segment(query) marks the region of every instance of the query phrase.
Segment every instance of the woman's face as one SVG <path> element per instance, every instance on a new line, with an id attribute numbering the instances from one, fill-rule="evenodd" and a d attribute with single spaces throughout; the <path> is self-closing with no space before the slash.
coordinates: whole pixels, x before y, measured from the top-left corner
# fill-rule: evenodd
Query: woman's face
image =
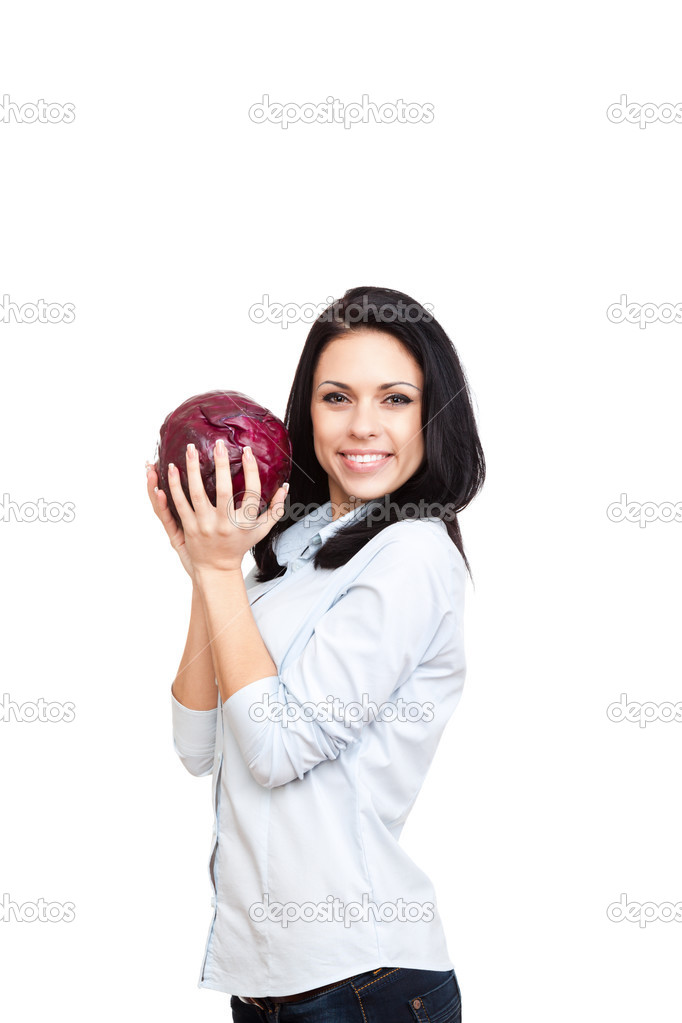
<path id="1" fill-rule="evenodd" d="M 361 329 L 332 340 L 321 353 L 314 376 L 311 406 L 315 454 L 321 466 L 327 472 L 334 519 L 367 501 L 394 491 L 413 475 L 423 459 L 424 447 L 421 424 L 423 381 L 423 372 L 412 356 L 394 336 L 372 329 Z M 381 454 L 380 460 L 363 463 L 344 456 L 363 452 Z"/>

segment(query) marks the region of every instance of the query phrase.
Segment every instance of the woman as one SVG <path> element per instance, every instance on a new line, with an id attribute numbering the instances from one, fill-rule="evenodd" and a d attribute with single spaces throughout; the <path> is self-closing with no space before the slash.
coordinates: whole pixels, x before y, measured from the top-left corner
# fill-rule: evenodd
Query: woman
<path id="1" fill-rule="evenodd" d="M 149 498 L 194 585 L 187 645 L 171 690 L 174 746 L 189 773 L 213 776 L 214 828 L 209 870 L 215 907 L 198 985 L 230 993 L 233 1020 L 324 1023 L 424 1021 L 450 1023 L 461 1020 L 460 992 L 429 879 L 403 851 L 398 839 L 462 689 L 466 669 L 461 631 L 467 563 L 456 517 L 484 484 L 485 464 L 465 376 L 452 343 L 431 314 L 408 296 L 388 289 L 356 288 L 322 314 L 309 330 L 284 415 L 293 447 L 290 504 L 283 486 L 262 511 L 258 466 L 244 449 L 245 497 L 235 510 L 227 452 L 216 444 L 217 505 L 207 499 L 191 444 L 186 457 L 191 506 L 170 466 L 169 487 L 184 526 L 177 528 L 153 470 L 148 471 Z M 250 549 L 257 564 L 244 580 L 240 563 Z"/>

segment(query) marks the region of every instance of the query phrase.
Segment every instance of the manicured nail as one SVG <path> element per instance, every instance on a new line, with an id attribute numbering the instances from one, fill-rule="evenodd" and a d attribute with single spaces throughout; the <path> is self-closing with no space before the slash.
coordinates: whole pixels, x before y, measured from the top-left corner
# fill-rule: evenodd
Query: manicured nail
<path id="1" fill-rule="evenodd" d="M 226 447 L 223 439 L 219 438 L 216 442 L 216 447 L 218 455 L 226 455 Z"/>
<path id="2" fill-rule="evenodd" d="M 196 457 L 196 449 L 194 443 L 188 443 L 187 448 L 187 457 L 193 461 Z"/>
<path id="3" fill-rule="evenodd" d="M 247 461 L 253 461 L 253 455 L 252 450 L 250 446 L 244 446 L 243 453 Z"/>
<path id="4" fill-rule="evenodd" d="M 289 482 L 285 482 L 283 485 L 283 488 L 285 492 L 285 496 L 288 493 L 289 489 Z"/>
<path id="5" fill-rule="evenodd" d="M 174 474 L 175 470 L 175 466 L 174 463 L 169 463 L 168 466 L 168 474 L 170 475 Z"/>

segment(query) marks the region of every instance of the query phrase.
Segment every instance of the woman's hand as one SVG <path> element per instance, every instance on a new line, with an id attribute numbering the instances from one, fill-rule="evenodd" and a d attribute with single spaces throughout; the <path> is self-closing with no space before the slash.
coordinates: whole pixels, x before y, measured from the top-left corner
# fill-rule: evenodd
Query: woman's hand
<path id="1" fill-rule="evenodd" d="M 176 523 L 169 509 L 166 495 L 162 489 L 155 489 L 158 485 L 158 479 L 156 471 L 148 461 L 147 466 L 147 491 L 155 513 L 162 523 L 170 540 L 171 545 L 177 552 L 183 565 L 194 584 L 196 580 L 193 565 L 185 541 L 184 532 Z"/>
<path id="2" fill-rule="evenodd" d="M 249 448 L 245 448 L 242 455 L 245 485 L 245 491 L 240 508 L 235 509 L 228 452 L 222 440 L 218 440 L 213 451 L 216 470 L 216 506 L 212 504 L 205 492 L 196 451 L 193 444 L 187 444 L 186 463 L 191 505 L 185 497 L 177 468 L 170 463 L 168 467 L 168 482 L 183 528 L 176 527 L 183 538 L 194 573 L 194 580 L 207 571 L 240 570 L 244 555 L 268 533 L 284 512 L 284 503 L 288 488 L 286 484 L 276 491 L 268 508 L 259 515 L 261 488 L 257 463 Z M 171 543 L 177 550 L 177 544 L 171 536 Z"/>

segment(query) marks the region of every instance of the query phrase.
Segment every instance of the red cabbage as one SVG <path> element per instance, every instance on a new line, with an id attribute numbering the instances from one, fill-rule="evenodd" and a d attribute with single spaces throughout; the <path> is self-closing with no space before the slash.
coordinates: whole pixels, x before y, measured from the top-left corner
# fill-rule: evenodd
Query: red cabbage
<path id="1" fill-rule="evenodd" d="M 233 509 L 241 506 L 245 485 L 242 463 L 243 446 L 250 445 L 258 465 L 261 490 L 259 513 L 265 511 L 278 488 L 290 478 L 292 451 L 288 432 L 283 423 L 269 411 L 241 392 L 228 390 L 215 390 L 189 398 L 168 415 L 161 426 L 155 454 L 155 466 L 159 488 L 165 492 L 170 510 L 177 524 L 183 526 L 168 485 L 167 468 L 169 461 L 177 467 L 185 496 L 191 505 L 186 469 L 186 445 L 191 442 L 196 446 L 202 479 L 208 497 L 215 506 L 216 494 L 214 446 L 219 437 L 223 439 L 229 456 L 234 501 Z"/>

